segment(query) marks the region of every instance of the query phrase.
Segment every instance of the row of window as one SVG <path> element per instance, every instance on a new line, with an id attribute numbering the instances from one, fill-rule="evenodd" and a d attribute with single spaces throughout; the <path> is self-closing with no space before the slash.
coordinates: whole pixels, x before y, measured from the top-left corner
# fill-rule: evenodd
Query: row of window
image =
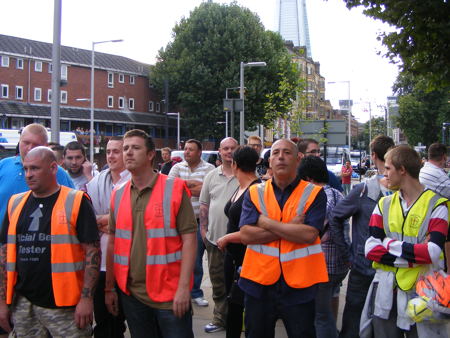
<path id="1" fill-rule="evenodd" d="M 112 96 L 108 96 L 107 100 L 107 104 L 108 108 L 114 108 L 114 97 Z M 123 97 L 119 97 L 118 100 L 118 108 L 122 109 L 125 108 L 125 98 Z M 135 108 L 135 102 L 134 98 L 129 98 L 128 101 L 128 107 L 130 110 L 134 110 Z"/>
<path id="2" fill-rule="evenodd" d="M 67 80 L 68 72 L 68 66 L 64 64 L 62 65 L 61 66 L 61 79 L 63 80 Z M 35 72 L 42 72 L 43 70 L 43 63 L 44 62 L 35 60 L 34 63 L 34 68 Z M 1 67 L 9 67 L 10 63 L 10 59 L 9 56 L 1 56 Z M 23 69 L 24 67 L 24 60 L 20 58 L 16 58 L 16 69 Z M 51 63 L 48 63 L 48 73 L 52 73 L 53 68 Z"/>
<path id="3" fill-rule="evenodd" d="M 114 88 L 114 73 L 112 72 L 108 72 L 107 82 L 109 88 Z M 121 83 L 125 83 L 125 74 L 121 73 L 119 73 L 118 76 L 118 82 Z M 133 75 L 129 75 L 129 84 L 134 85 L 135 83 L 135 76 Z"/>
<path id="4" fill-rule="evenodd" d="M 1 84 L 1 98 L 9 98 L 9 85 L 5 84 Z M 23 86 L 16 86 L 15 89 L 15 97 L 18 101 L 23 99 Z M 38 102 L 42 101 L 42 89 L 40 88 L 34 88 L 34 101 Z M 67 103 L 68 95 L 67 96 L 67 91 L 61 90 L 60 93 L 60 102 L 63 103 Z M 47 101 L 51 103 L 51 95 L 52 91 L 50 88 L 47 93 Z"/>
<path id="5" fill-rule="evenodd" d="M 154 112 L 152 111 L 160 112 L 160 103 L 158 102 L 156 102 L 156 105 L 153 101 L 149 101 L 149 105 L 148 108 L 149 112 Z"/>

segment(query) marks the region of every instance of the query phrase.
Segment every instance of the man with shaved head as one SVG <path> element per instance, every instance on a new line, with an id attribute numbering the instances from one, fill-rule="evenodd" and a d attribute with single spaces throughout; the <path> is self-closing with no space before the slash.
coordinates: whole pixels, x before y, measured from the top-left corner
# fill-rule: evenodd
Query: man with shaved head
<path id="1" fill-rule="evenodd" d="M 26 183 L 23 165 L 23 160 L 30 150 L 38 146 L 46 146 L 48 141 L 48 133 L 44 126 L 37 124 L 33 124 L 27 125 L 22 131 L 19 142 L 19 155 L 7 158 L 0 161 L 0 221 L 4 217 L 8 200 L 13 194 L 24 192 L 30 189 Z M 60 167 L 58 168 L 56 177 L 59 184 L 74 188 L 73 183 L 68 174 Z"/>
<path id="2" fill-rule="evenodd" d="M 41 145 L 27 151 L 23 161 L 24 174 L 27 185 L 31 190 L 10 197 L 0 236 L 0 326 L 7 332 L 11 331 L 12 323 L 17 337 L 42 336 L 67 336 L 90 337 L 93 317 L 93 297 L 98 277 L 100 260 L 99 243 L 95 214 L 89 198 L 85 193 L 57 184 L 58 167 L 53 150 Z"/>
<path id="3" fill-rule="evenodd" d="M 227 297 L 225 285 L 224 268 L 224 253 L 218 249 L 216 241 L 226 234 L 228 221 L 224 212 L 224 208 L 226 204 L 238 187 L 238 180 L 233 176 L 232 167 L 232 155 L 238 144 L 234 138 L 228 137 L 221 141 L 219 151 L 222 161 L 222 165 L 209 172 L 205 177 L 200 195 L 200 216 L 201 235 L 207 251 L 209 272 L 210 278 L 212 285 L 214 305 L 214 316 L 211 322 L 205 326 L 205 332 L 210 333 L 220 331 L 225 329 L 225 325 L 227 313 Z"/>
<path id="4" fill-rule="evenodd" d="M 287 139 L 282 139 L 272 144 L 270 162 L 274 177 L 263 183 L 251 186 L 245 194 L 240 221 L 241 240 L 247 247 L 238 285 L 245 292 L 245 328 L 247 337 L 275 337 L 274 327 L 278 318 L 282 319 L 289 337 L 315 337 L 314 321 L 315 309 L 314 305 L 318 284 L 328 281 L 325 259 L 320 243 L 319 234 L 323 227 L 326 210 L 326 195 L 322 188 L 302 180 L 297 176 L 297 170 L 300 160 L 299 152 L 295 144 Z"/>

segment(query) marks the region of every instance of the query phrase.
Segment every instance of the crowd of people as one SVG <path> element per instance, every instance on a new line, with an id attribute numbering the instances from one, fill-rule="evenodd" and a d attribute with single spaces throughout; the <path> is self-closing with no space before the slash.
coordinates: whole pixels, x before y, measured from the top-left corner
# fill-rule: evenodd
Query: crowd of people
<path id="1" fill-rule="evenodd" d="M 429 146 L 427 162 L 423 165 L 418 154 L 407 145 L 395 146 L 391 137 L 376 136 L 370 144 L 370 156 L 378 174 L 352 187 L 350 161 L 342 167 L 341 183 L 321 159 L 320 144 L 313 139 L 278 139 L 262 159 L 263 142 L 257 135 L 250 137 L 245 147 L 229 136 L 222 140 L 219 148 L 220 164 L 216 167 L 202 159 L 202 143 L 194 138 L 184 142 L 184 159 L 172 159 L 170 148 L 162 148 L 163 164 L 155 165 L 156 148 L 152 140 L 143 130 L 130 130 L 122 137 L 110 137 L 106 149 L 107 167 L 99 172 L 87 159 L 84 146 L 76 141 L 65 145 L 49 144 L 45 128 L 37 123 L 24 128 L 20 136 L 19 155 L 0 161 L 0 216 L 4 218 L 0 232 L 0 335 L 6 336 L 12 329 L 17 337 L 124 337 L 127 326 L 132 337 L 193 337 L 192 311 L 196 307 L 213 306 L 213 318 L 203 329 L 208 333 L 224 331 L 228 338 L 245 336 L 250 338 L 275 337 L 275 323 L 281 319 L 289 337 L 447 337 L 446 320 L 420 320 L 407 314 L 408 303 L 419 296 L 415 285 L 425 275 L 437 270 L 443 275 L 446 268 L 444 252 L 450 250 L 448 231 L 450 179 L 444 170 L 447 162 L 447 146 L 436 143 Z M 202 289 L 204 255 L 206 251 L 213 304 L 209 304 Z M 341 330 L 336 329 L 341 284 L 348 278 Z"/>

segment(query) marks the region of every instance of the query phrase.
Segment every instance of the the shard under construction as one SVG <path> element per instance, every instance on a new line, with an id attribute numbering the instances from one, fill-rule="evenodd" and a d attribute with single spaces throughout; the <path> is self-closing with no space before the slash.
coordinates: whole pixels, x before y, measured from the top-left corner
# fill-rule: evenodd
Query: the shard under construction
<path id="1" fill-rule="evenodd" d="M 292 41 L 295 47 L 304 46 L 306 47 L 307 57 L 312 57 L 307 14 L 306 4 L 306 0 L 278 0 L 278 32 L 280 33 L 284 40 L 289 41 L 288 40 Z"/>

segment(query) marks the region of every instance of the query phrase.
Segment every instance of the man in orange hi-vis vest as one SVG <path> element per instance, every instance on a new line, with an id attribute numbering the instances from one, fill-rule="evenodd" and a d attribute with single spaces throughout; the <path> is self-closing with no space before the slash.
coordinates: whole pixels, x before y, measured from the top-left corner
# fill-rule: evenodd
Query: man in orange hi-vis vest
<path id="1" fill-rule="evenodd" d="M 323 226 L 326 209 L 326 195 L 322 188 L 298 179 L 297 172 L 300 158 L 296 145 L 288 139 L 281 139 L 272 144 L 270 162 L 273 173 L 273 178 L 263 183 L 251 187 L 244 198 L 240 222 L 241 239 L 247 248 L 240 276 L 239 285 L 245 293 L 245 317 L 246 337 L 273 337 L 276 320 L 282 318 L 289 337 L 315 337 L 314 320 L 314 301 L 318 283 L 328 281 L 325 259 L 320 244 L 319 233 Z"/>
<path id="2" fill-rule="evenodd" d="M 116 316 L 118 311 L 118 294 L 120 295 L 124 312 L 132 337 L 148 337 L 193 338 L 192 323 L 191 298 L 190 294 L 193 283 L 193 272 L 197 249 L 197 224 L 185 181 L 178 178 L 172 178 L 154 171 L 153 164 L 155 153 L 155 146 L 151 138 L 142 130 L 135 129 L 127 132 L 123 138 L 123 152 L 125 167 L 131 174 L 131 180 L 115 188 L 112 194 L 109 223 L 109 234 L 106 265 L 105 300 L 109 311 Z M 114 288 L 117 282 L 118 289 Z"/>
<path id="3" fill-rule="evenodd" d="M 12 196 L 8 202 L 7 211 L 0 236 L 1 247 L 0 252 L 0 324 L 6 331 L 11 331 L 11 319 L 17 337 L 90 337 L 93 317 L 93 298 L 99 272 L 100 257 L 99 242 L 95 214 L 89 198 L 85 193 L 59 185 L 56 178 L 58 169 L 55 155 L 50 148 L 41 146 L 31 149 L 24 159 L 23 164 L 26 182 L 31 190 Z"/>

